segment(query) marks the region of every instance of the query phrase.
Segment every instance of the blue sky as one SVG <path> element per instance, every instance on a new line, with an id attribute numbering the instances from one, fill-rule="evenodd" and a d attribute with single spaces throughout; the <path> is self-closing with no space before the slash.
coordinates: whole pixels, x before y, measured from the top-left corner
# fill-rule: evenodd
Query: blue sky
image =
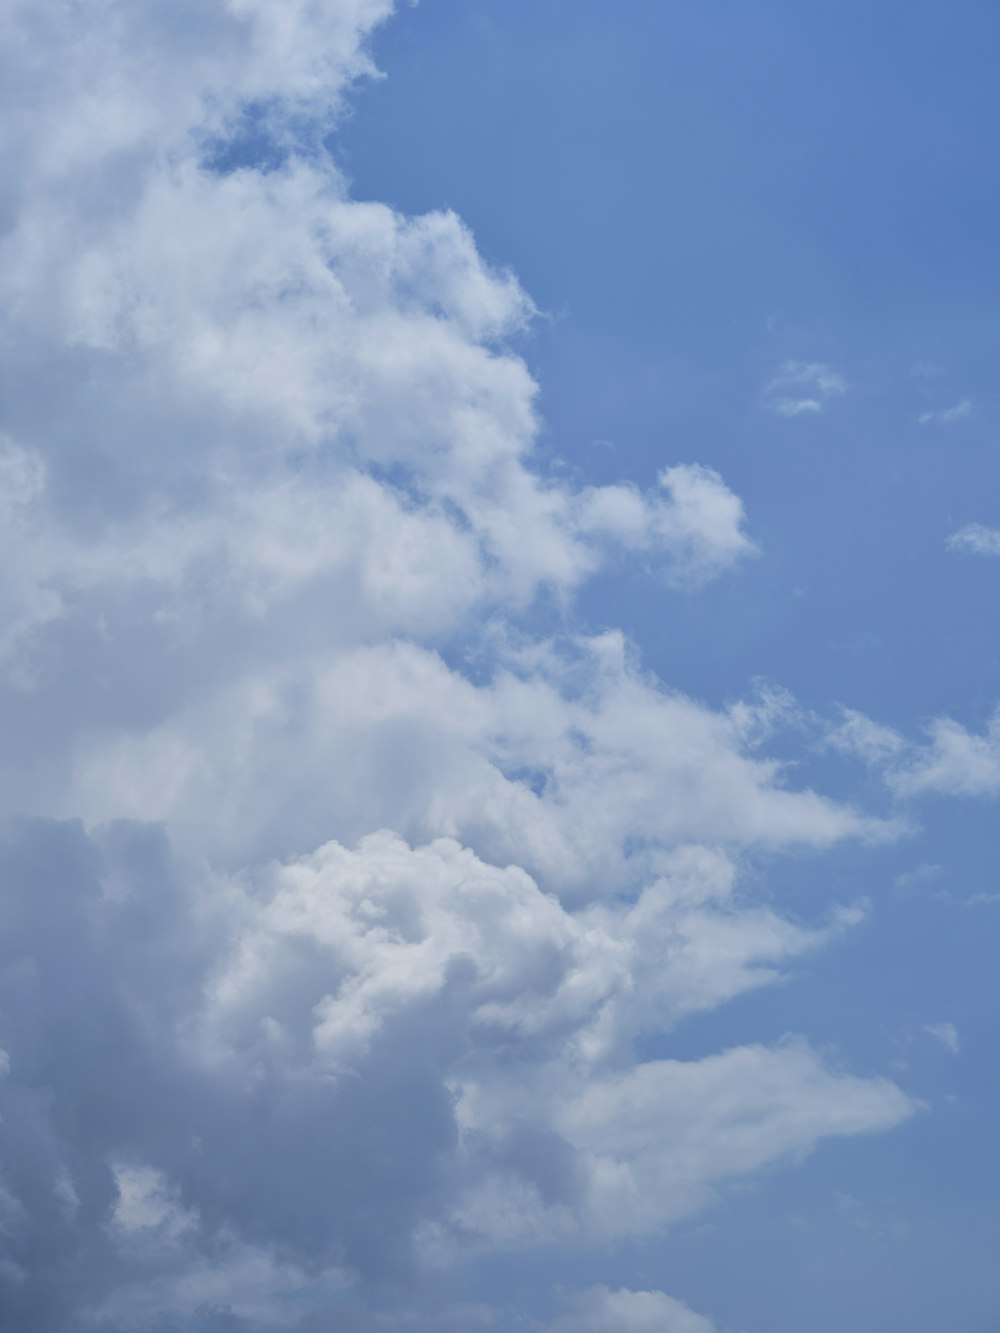
<path id="1" fill-rule="evenodd" d="M 883 1333 L 991 1333 L 1000 1318 L 992 1261 L 1000 1239 L 995 1046 L 1000 649 L 992 607 L 1000 574 L 995 136 L 1000 15 L 992 3 L 652 3 L 336 0 L 14 2 L 0 40 L 0 95 L 13 132 L 0 160 L 0 1224 L 0 1323 L 28 1333 L 468 1333 Z"/>
<path id="2" fill-rule="evenodd" d="M 666 457 L 692 457 L 718 468 L 745 500 L 764 553 L 734 580 L 670 599 L 616 569 L 581 598 L 582 617 L 625 626 L 664 680 L 720 704 L 762 676 L 821 712 L 845 703 L 912 733 L 939 712 L 981 728 L 996 703 L 996 563 L 945 549 L 946 537 L 967 522 L 996 523 L 997 190 L 990 164 L 998 98 L 992 72 L 1000 18 L 991 4 L 641 4 L 448 5 L 427 0 L 385 29 L 375 50 L 387 77 L 360 101 L 337 149 L 358 193 L 417 211 L 444 200 L 468 221 L 487 255 L 514 268 L 545 313 L 524 350 L 540 381 L 547 448 L 587 478 L 649 480 Z M 762 869 L 772 892 L 799 906 L 846 890 L 870 895 L 874 914 L 860 936 L 807 966 L 789 986 L 760 992 L 670 1038 L 687 1054 L 720 1041 L 801 1028 L 854 1057 L 907 1060 L 907 1079 L 930 1109 L 895 1137 L 830 1149 L 698 1221 L 640 1263 L 696 1304 L 750 1329 L 994 1328 L 998 1314 L 988 1255 L 997 1247 L 997 1181 L 990 1165 L 1000 1091 L 991 1052 L 996 907 L 969 898 L 996 892 L 996 805 L 930 800 L 914 812 L 914 831 L 895 846 Z M 850 386 L 821 416 L 781 420 L 761 410 L 762 388 L 786 359 L 832 364 Z M 957 1060 L 922 1030 L 945 1013 L 963 1034 Z M 807 772 L 857 792 L 858 774 L 831 773 L 826 755 L 796 756 Z M 965 403 L 970 410 L 954 420 L 920 418 Z"/>

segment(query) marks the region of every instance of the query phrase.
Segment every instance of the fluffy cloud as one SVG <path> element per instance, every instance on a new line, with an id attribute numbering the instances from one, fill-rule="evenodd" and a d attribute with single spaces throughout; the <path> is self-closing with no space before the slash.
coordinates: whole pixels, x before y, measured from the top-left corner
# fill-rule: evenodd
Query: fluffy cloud
<path id="1" fill-rule="evenodd" d="M 469 1249 L 516 1247 L 543 1239 L 600 1239 L 658 1227 L 701 1205 L 722 1182 L 809 1148 L 820 1138 L 889 1127 L 911 1113 L 912 1103 L 892 1084 L 829 1069 L 803 1042 L 737 1048 L 696 1061 L 635 1061 L 630 1038 L 774 978 L 783 962 L 824 938 L 733 900 L 731 871 L 701 850 L 685 855 L 632 905 L 570 912 L 517 868 L 498 869 L 449 840 L 414 849 L 388 833 L 230 877 L 175 864 L 159 831 L 118 822 L 88 839 L 78 826 L 35 821 L 9 827 L 2 849 L 0 986 L 5 1244 L 1 1305 L 10 1326 L 57 1330 L 88 1309 L 124 1328 L 137 1318 L 223 1301 L 260 1325 L 275 1319 L 295 1291 L 311 1300 L 401 1277 L 415 1261 L 450 1265 Z"/>
<path id="2" fill-rule="evenodd" d="M 926 744 L 915 749 L 910 760 L 892 772 L 890 780 L 895 789 L 905 796 L 935 793 L 959 796 L 990 796 L 1000 793 L 1000 710 L 992 715 L 982 735 L 977 735 L 950 718 L 939 718 L 932 721 L 927 728 L 928 739 Z"/>
<path id="3" fill-rule="evenodd" d="M 582 532 L 617 539 L 626 550 L 667 553 L 666 575 L 671 583 L 698 586 L 757 550 L 743 530 L 743 505 L 713 470 L 694 465 L 681 465 L 665 469 L 658 479 L 666 498 L 651 502 L 633 488 L 622 485 L 591 488 L 581 495 L 579 526 Z"/>
<path id="4" fill-rule="evenodd" d="M 791 360 L 781 366 L 764 390 L 764 407 L 777 415 L 791 419 L 804 414 L 816 415 L 824 412 L 831 402 L 847 393 L 847 384 L 842 375 L 826 364 Z"/>
<path id="5" fill-rule="evenodd" d="M 586 640 L 495 648 L 492 678 L 476 686 L 429 650 L 399 642 L 307 659 L 239 682 L 172 716 L 157 729 L 109 744 L 103 736 L 81 751 L 67 806 L 95 821 L 121 814 L 169 821 L 189 845 L 232 862 L 244 855 L 282 856 L 331 834 L 350 842 L 384 825 L 419 841 L 446 833 L 496 861 L 521 863 L 565 893 L 616 893 L 655 868 L 663 851 L 698 838 L 739 845 L 824 847 L 849 836 L 875 840 L 893 835 L 894 827 L 808 790 L 789 789 L 781 765 L 759 753 L 760 741 L 748 734 L 750 708 L 718 714 L 640 674 L 619 633 Z"/>
<path id="6" fill-rule="evenodd" d="M 295 159 L 276 172 L 211 173 L 192 157 L 140 176 L 131 208 L 93 219 L 90 196 L 52 203 L 56 224 L 32 211 L 3 241 L 0 289 L 15 312 L 6 338 L 13 454 L 34 476 L 31 565 L 48 600 L 39 612 L 26 597 L 26 621 L 47 621 L 51 604 L 95 606 L 143 583 L 145 597 L 188 606 L 192 579 L 230 605 L 236 591 L 254 614 L 299 588 L 366 581 L 364 607 L 381 608 L 383 630 L 451 626 L 474 602 L 517 608 L 545 588 L 567 593 L 597 567 L 610 541 L 646 555 L 674 582 L 705 581 L 752 552 L 739 502 L 712 471 L 691 467 L 667 469 L 658 495 L 619 485 L 575 492 L 531 470 L 535 387 L 522 361 L 497 343 L 523 325 L 531 307 L 511 277 L 489 271 L 453 214 L 404 219 L 385 207 L 350 202 L 333 170 Z M 43 398 L 29 366 L 42 362 L 57 382 Z M 69 524 L 81 504 L 90 510 L 87 524 Z"/>
<path id="7" fill-rule="evenodd" d="M 844 754 L 855 756 L 872 765 L 886 764 L 895 760 L 906 749 L 906 743 L 902 735 L 890 727 L 878 723 L 866 715 L 856 710 L 843 708 L 839 722 L 827 731 L 825 739 L 829 747 Z"/>

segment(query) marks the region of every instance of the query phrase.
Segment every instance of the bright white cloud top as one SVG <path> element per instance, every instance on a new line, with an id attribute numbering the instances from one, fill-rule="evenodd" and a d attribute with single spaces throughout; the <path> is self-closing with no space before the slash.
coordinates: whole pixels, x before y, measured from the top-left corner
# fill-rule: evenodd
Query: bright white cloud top
<path id="1" fill-rule="evenodd" d="M 767 555 L 738 494 L 674 443 L 656 486 L 575 481 L 542 458 L 536 384 L 516 346 L 535 310 L 513 275 L 485 263 L 464 223 L 450 211 L 416 217 L 354 198 L 321 146 L 369 64 L 364 44 L 393 6 L 383 0 L 11 2 L 0 24 L 4 118 L 0 291 L 4 397 L 0 457 L 0 716 L 3 720 L 0 1027 L 0 1324 L 23 1333 L 191 1329 L 549 1328 L 552 1333 L 713 1333 L 714 1322 L 663 1291 L 586 1285 L 531 1308 L 447 1292 L 486 1255 L 588 1255 L 597 1282 L 603 1256 L 693 1214 L 733 1181 L 809 1153 L 820 1141 L 895 1128 L 920 1104 L 879 1069 L 851 1067 L 801 1036 L 745 1042 L 690 1059 L 649 1052 L 648 1041 L 747 992 L 782 981 L 793 961 L 834 943 L 866 917 L 851 893 L 823 920 L 790 919 L 747 872 L 747 855 L 887 842 L 905 827 L 898 815 L 814 790 L 786 761 L 795 708 L 766 691 L 720 710 L 656 680 L 625 635 L 567 614 L 586 581 L 630 561 L 658 588 L 693 592 Z M 919 746 L 852 713 L 831 743 L 880 765 L 896 795 L 1000 792 L 996 718 L 982 736 L 940 719 Z M 768 385 L 764 405 L 781 416 L 819 415 L 846 392 L 846 379 L 824 363 L 787 361 Z M 250 132 L 277 147 L 275 164 L 241 165 L 235 146 Z M 990 552 L 993 534 L 964 528 L 951 545 Z M 957 1029 L 940 1023 L 925 1031 L 957 1052 Z"/>

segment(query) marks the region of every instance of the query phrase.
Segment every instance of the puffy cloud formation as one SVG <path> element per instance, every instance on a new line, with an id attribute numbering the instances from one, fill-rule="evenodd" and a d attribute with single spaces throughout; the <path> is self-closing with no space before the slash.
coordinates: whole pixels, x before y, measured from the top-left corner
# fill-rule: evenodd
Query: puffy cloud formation
<path id="1" fill-rule="evenodd" d="M 350 842 L 372 829 L 388 825 L 419 841 L 445 832 L 499 861 L 515 860 L 565 892 L 597 893 L 629 887 L 656 868 L 663 849 L 694 838 L 742 844 L 826 846 L 844 836 L 883 837 L 891 827 L 811 792 L 786 789 L 780 766 L 755 752 L 761 742 L 747 727 L 773 725 L 765 708 L 741 706 L 718 714 L 645 678 L 631 664 L 620 634 L 564 644 L 494 645 L 492 678 L 478 686 L 426 648 L 399 641 L 317 655 L 246 676 L 174 713 L 157 728 L 81 746 L 70 804 L 95 821 L 121 814 L 168 821 L 192 844 L 218 857 L 282 855 L 333 835 Z"/>
<path id="2" fill-rule="evenodd" d="M 717 1183 L 810 1148 L 820 1137 L 892 1126 L 911 1112 L 911 1102 L 891 1083 L 828 1069 L 804 1042 L 740 1047 L 696 1061 L 636 1060 L 632 1039 L 776 978 L 783 963 L 850 924 L 850 914 L 817 931 L 791 925 L 766 909 L 734 902 L 732 869 L 719 854 L 692 847 L 636 900 L 570 912 L 517 867 L 497 868 L 449 839 L 415 849 L 388 833 L 227 876 L 174 863 L 161 831 L 121 821 L 87 836 L 78 825 L 35 820 L 9 826 L 2 848 L 0 975 L 3 1140 L 4 1320 L 12 1327 L 65 1329 L 89 1313 L 95 1327 L 130 1328 L 159 1313 L 184 1317 L 214 1299 L 257 1326 L 293 1321 L 283 1304 L 305 1289 L 314 1302 L 348 1287 L 373 1288 L 426 1264 L 449 1267 L 471 1252 L 551 1241 L 586 1244 L 659 1227 L 704 1203 Z"/>
<path id="3" fill-rule="evenodd" d="M 654 487 L 571 485 L 536 456 L 535 384 L 514 343 L 534 312 L 515 279 L 486 265 L 455 215 L 412 217 L 352 199 L 324 149 L 352 83 L 370 70 L 364 41 L 392 7 L 381 0 L 80 0 L 7 4 L 0 25 L 0 96 L 9 125 L 0 172 L 0 694 L 2 810 L 45 817 L 8 821 L 0 848 L 0 1324 L 29 1333 L 543 1326 L 546 1316 L 448 1296 L 450 1275 L 471 1261 L 541 1243 L 572 1254 L 660 1228 L 706 1203 L 728 1180 L 809 1151 L 822 1137 L 890 1128 L 914 1109 L 894 1084 L 834 1067 L 800 1038 L 684 1060 L 643 1057 L 641 1040 L 770 981 L 861 919 L 850 905 L 819 922 L 795 922 L 752 897 L 739 869 L 748 849 L 825 848 L 846 837 L 889 837 L 893 826 L 799 786 L 766 749 L 785 718 L 777 695 L 715 711 L 649 677 L 620 633 L 567 633 L 560 611 L 609 558 L 633 559 L 671 586 L 694 590 L 755 554 L 740 501 L 713 470 L 685 462 L 665 468 Z M 705 1321 L 661 1293 L 595 1290 L 572 1302 L 555 1327 L 706 1330 Z M 785 368 L 790 387 L 824 402 L 844 387 L 825 367 Z"/>

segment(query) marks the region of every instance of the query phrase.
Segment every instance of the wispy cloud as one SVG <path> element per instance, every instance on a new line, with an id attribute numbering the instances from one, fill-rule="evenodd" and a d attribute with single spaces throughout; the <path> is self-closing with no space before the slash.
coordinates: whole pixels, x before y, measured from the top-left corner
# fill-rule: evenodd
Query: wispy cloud
<path id="1" fill-rule="evenodd" d="M 859 712 L 844 709 L 840 723 L 828 731 L 824 741 L 833 749 L 855 756 L 880 773 L 886 784 L 902 798 L 933 794 L 956 796 L 983 797 L 1000 795 L 1000 708 L 996 708 L 981 734 L 973 732 L 952 718 L 944 716 L 932 719 L 924 726 L 925 740 L 913 743 L 894 729 L 880 725 Z"/>
<path id="2" fill-rule="evenodd" d="M 825 740 L 829 747 L 841 753 L 855 756 L 872 765 L 881 765 L 895 758 L 906 746 L 902 736 L 891 728 L 878 723 L 860 711 L 844 708 L 841 713 L 841 722 L 827 733 Z"/>
<path id="3" fill-rule="evenodd" d="M 926 882 L 937 877 L 941 871 L 941 866 L 931 863 L 925 863 L 910 871 L 903 872 L 896 876 L 893 882 L 897 888 L 906 889 Z"/>
<path id="4" fill-rule="evenodd" d="M 741 500 L 732 493 L 715 470 L 689 464 L 666 468 L 659 476 L 660 495 L 643 494 L 635 487 L 623 484 L 589 488 L 580 495 L 577 522 L 579 532 L 591 538 L 614 541 L 621 549 L 654 555 L 668 583 L 697 587 L 734 566 L 742 559 L 757 553 L 757 548 L 744 529 L 745 515 Z"/>
<path id="5" fill-rule="evenodd" d="M 920 414 L 917 419 L 920 425 L 927 425 L 935 423 L 947 425 L 956 423 L 967 418 L 972 414 L 974 405 L 972 398 L 965 398 L 950 408 L 935 410 L 928 410 Z"/>
<path id="6" fill-rule="evenodd" d="M 843 376 L 827 364 L 794 360 L 789 360 L 782 365 L 764 390 L 764 407 L 770 412 L 789 419 L 804 415 L 822 413 L 830 403 L 847 392 L 847 383 Z"/>
<path id="7" fill-rule="evenodd" d="M 934 1024 L 928 1024 L 924 1026 L 924 1032 L 937 1041 L 950 1053 L 956 1055 L 960 1052 L 961 1041 L 958 1031 L 954 1024 L 950 1022 L 942 1022 Z"/>

